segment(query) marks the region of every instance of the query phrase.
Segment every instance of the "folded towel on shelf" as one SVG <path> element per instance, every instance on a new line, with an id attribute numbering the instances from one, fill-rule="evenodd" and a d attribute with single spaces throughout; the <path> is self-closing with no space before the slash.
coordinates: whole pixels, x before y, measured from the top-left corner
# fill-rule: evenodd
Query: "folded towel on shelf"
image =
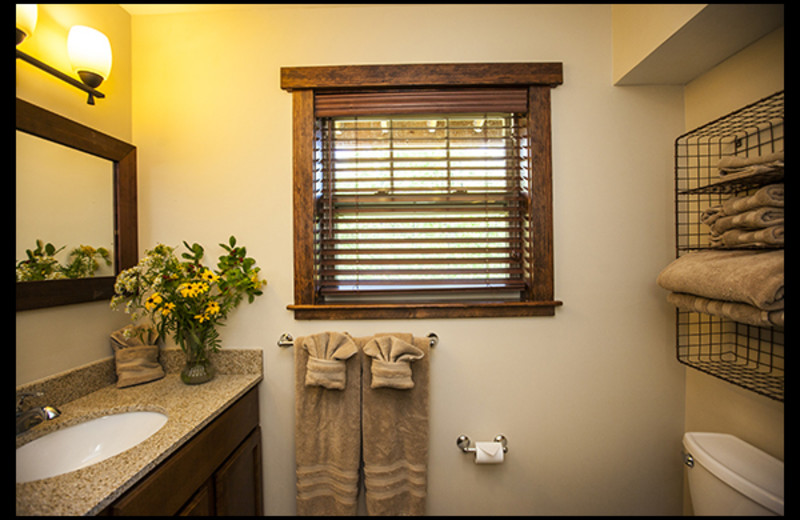
<path id="1" fill-rule="evenodd" d="M 715 250 L 690 251 L 672 262 L 658 274 L 657 282 L 662 288 L 675 292 L 692 294 L 711 299 L 746 303 L 763 310 L 773 310 L 782 309 L 784 305 L 784 249 L 766 251 L 750 250 Z"/>
<path id="2" fill-rule="evenodd" d="M 709 299 L 690 294 L 678 293 L 668 293 L 667 300 L 681 310 L 706 313 L 738 322 L 757 326 L 768 327 L 784 327 L 784 310 L 765 311 L 748 304 Z"/>
<path id="3" fill-rule="evenodd" d="M 414 345 L 392 335 L 378 336 L 367 342 L 363 349 L 364 354 L 372 358 L 370 366 L 371 376 L 371 388 L 388 387 L 402 389 L 413 388 L 414 384 L 412 377 L 411 363 L 423 357 L 424 353 Z"/>
<path id="4" fill-rule="evenodd" d="M 720 177 L 747 176 L 776 171 L 784 167 L 784 154 L 782 151 L 763 155 L 747 157 L 733 156 L 727 156 L 722 158 L 717 165 Z"/>
<path id="5" fill-rule="evenodd" d="M 115 360 L 117 379 L 116 387 L 122 388 L 161 379 L 165 376 L 165 372 L 158 359 L 159 353 L 159 348 L 157 344 L 158 335 L 154 328 L 148 327 L 136 327 L 129 325 L 111 333 L 110 341 Z"/>
<path id="6" fill-rule="evenodd" d="M 298 338 L 295 343 L 294 353 L 295 369 L 295 419 L 296 497 L 297 516 L 322 515 L 355 516 L 357 511 L 361 441 L 361 363 L 359 350 L 353 345 L 354 352 L 345 360 L 340 360 L 345 370 L 344 377 L 333 378 L 344 383 L 342 387 L 333 389 L 319 384 L 308 384 L 306 375 L 311 351 L 302 345 L 311 345 L 315 353 L 324 357 L 343 350 L 346 346 L 343 337 L 353 344 L 352 339 L 342 334 L 323 333 L 313 336 Z M 329 379 L 323 376 L 322 381 Z"/>
<path id="7" fill-rule="evenodd" d="M 722 233 L 728 230 L 737 228 L 750 229 L 759 229 L 784 223 L 784 209 L 780 208 L 764 206 L 737 214 L 723 216 L 715 219 L 709 225 L 712 233 Z"/>
<path id="8" fill-rule="evenodd" d="M 404 356 L 403 352 L 410 352 L 413 357 L 423 354 L 411 364 L 413 386 L 401 388 L 387 386 L 373 387 L 372 380 L 375 375 L 372 369 L 375 359 L 367 355 L 362 355 L 362 425 L 365 496 L 366 509 L 369 515 L 417 516 L 425 514 L 427 490 L 427 471 L 429 424 L 429 339 L 425 337 L 415 337 L 410 334 L 380 334 L 363 342 L 364 348 L 376 338 L 378 345 L 384 344 L 381 337 L 391 337 L 392 351 L 397 347 L 398 358 Z"/>
<path id="9" fill-rule="evenodd" d="M 784 225 L 782 224 L 754 230 L 738 229 L 732 229 L 720 234 L 715 233 L 711 233 L 710 238 L 710 246 L 714 248 L 736 248 L 743 247 L 766 248 L 775 248 L 784 246 Z"/>
<path id="10" fill-rule="evenodd" d="M 755 192 L 750 195 L 746 195 L 728 198 L 722 203 L 723 210 L 726 215 L 731 215 L 739 213 L 763 206 L 774 207 L 784 207 L 784 183 L 776 183 L 761 187 Z"/>
<path id="11" fill-rule="evenodd" d="M 344 389 L 346 384 L 346 360 L 357 353 L 357 349 L 351 338 L 344 334 L 336 332 L 325 332 L 305 337 L 297 343 L 300 349 L 308 350 L 308 357 L 306 365 L 305 384 L 309 386 L 316 385 L 331 389 Z"/>
<path id="12" fill-rule="evenodd" d="M 701 222 L 711 226 L 718 219 L 725 216 L 729 216 L 741 213 L 758 208 L 765 207 L 784 208 L 784 183 L 776 183 L 762 187 L 752 194 L 732 197 L 725 200 L 721 203 L 710 207 L 701 212 Z"/>

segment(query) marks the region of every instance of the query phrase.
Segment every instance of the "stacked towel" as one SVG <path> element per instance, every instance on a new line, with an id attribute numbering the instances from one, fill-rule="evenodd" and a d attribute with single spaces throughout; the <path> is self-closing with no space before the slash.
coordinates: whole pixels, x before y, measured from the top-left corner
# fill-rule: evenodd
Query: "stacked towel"
<path id="1" fill-rule="evenodd" d="M 363 453 L 367 514 L 372 515 L 424 515 L 427 490 L 429 357 L 429 339 L 415 338 L 409 334 L 377 335 L 366 342 L 362 359 Z"/>
<path id="2" fill-rule="evenodd" d="M 782 247 L 784 243 L 784 184 L 772 184 L 761 188 L 753 194 L 730 198 L 703 211 L 700 217 L 702 222 L 710 227 L 710 243 L 712 247 L 726 248 L 749 247 Z"/>
<path id="3" fill-rule="evenodd" d="M 777 325 L 783 322 L 784 296 L 784 249 L 762 251 L 756 250 L 733 250 L 729 251 L 709 250 L 690 252 L 671 262 L 659 275 L 657 281 L 662 288 L 681 294 L 669 296 L 671 302 L 687 310 L 696 310 L 748 323 L 755 321 Z M 724 303 L 735 303 L 740 305 L 732 306 Z M 774 314 L 769 314 L 773 311 L 781 311 Z"/>
<path id="4" fill-rule="evenodd" d="M 164 370 L 158 360 L 159 352 L 157 343 L 158 333 L 151 327 L 136 327 L 129 325 L 112 333 L 110 337 L 111 348 L 114 353 L 117 378 L 116 387 L 121 388 L 136 385 L 160 379 L 165 376 Z"/>
<path id="5" fill-rule="evenodd" d="M 779 171 L 784 168 L 784 154 L 782 151 L 774 153 L 750 157 L 728 156 L 721 159 L 717 165 L 720 177 L 727 179 L 736 178 L 741 178 Z"/>
<path id="6" fill-rule="evenodd" d="M 295 344 L 295 436 L 297 495 L 297 515 L 337 515 L 356 516 L 359 483 L 361 406 L 360 379 L 361 366 L 357 348 L 349 336 L 333 332 L 298 338 Z"/>

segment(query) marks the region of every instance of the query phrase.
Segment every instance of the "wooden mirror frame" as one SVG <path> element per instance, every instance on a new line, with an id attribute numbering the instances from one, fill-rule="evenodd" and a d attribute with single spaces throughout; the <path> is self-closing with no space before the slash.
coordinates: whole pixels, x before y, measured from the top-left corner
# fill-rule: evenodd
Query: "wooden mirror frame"
<path id="1" fill-rule="evenodd" d="M 25 101 L 16 98 L 16 126 L 17 130 L 111 161 L 113 165 L 114 249 L 114 276 L 22 282 L 16 283 L 16 311 L 26 310 L 110 299 L 113 295 L 116 275 L 123 270 L 134 266 L 138 260 L 137 187 L 136 147 L 127 143 Z"/>

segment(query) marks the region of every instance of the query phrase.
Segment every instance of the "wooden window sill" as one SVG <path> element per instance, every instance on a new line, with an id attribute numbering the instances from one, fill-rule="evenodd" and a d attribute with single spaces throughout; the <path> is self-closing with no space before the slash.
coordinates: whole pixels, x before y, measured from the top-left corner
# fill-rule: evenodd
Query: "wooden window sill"
<path id="1" fill-rule="evenodd" d="M 295 312 L 295 319 L 305 320 L 326 319 L 407 319 L 505 317 L 540 316 L 554 316 L 556 307 L 562 305 L 562 301 L 534 301 L 532 302 L 475 303 L 461 302 L 439 303 L 389 304 L 337 304 L 315 305 L 291 304 L 286 308 Z"/>

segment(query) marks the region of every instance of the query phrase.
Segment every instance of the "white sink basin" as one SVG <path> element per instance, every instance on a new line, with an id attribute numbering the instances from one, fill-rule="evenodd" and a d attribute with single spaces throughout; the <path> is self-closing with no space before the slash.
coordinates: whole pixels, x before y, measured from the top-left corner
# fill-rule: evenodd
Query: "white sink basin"
<path id="1" fill-rule="evenodd" d="M 163 427 L 167 420 L 167 416 L 157 412 L 137 411 L 105 416 L 59 430 L 34 440 L 16 449 L 16 483 L 42 479 L 74 471 L 99 462 L 134 447 L 154 434 Z"/>

